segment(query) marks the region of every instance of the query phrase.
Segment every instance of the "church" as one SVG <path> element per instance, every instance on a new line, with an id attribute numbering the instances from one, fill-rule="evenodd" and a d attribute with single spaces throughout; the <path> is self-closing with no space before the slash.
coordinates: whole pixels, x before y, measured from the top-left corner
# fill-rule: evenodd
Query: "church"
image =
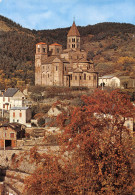
<path id="1" fill-rule="evenodd" d="M 66 86 L 64 87 L 80 86 L 92 88 L 96 88 L 98 85 L 98 73 L 94 70 L 94 66 L 93 61 L 89 60 L 87 60 L 87 52 L 81 49 L 80 39 L 81 40 L 80 34 L 76 26 L 75 22 L 74 21 L 67 35 L 67 48 L 63 50 L 61 45 L 57 43 L 54 43 L 50 45 L 46 44 L 47 43 L 41 42 L 36 44 L 35 65 L 35 85 L 48 86 Z"/>

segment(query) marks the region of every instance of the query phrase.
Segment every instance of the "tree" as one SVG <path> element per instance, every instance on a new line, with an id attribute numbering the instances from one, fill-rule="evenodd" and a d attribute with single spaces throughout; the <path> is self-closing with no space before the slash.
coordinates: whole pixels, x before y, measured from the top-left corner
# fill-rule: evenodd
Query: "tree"
<path id="1" fill-rule="evenodd" d="M 42 169 L 47 171 L 46 172 L 42 171 L 43 175 L 43 179 L 39 181 L 40 175 L 38 171 L 34 173 L 35 175 L 30 178 L 29 187 L 27 186 L 26 190 L 31 189 L 36 190 L 35 186 L 38 184 L 43 186 L 41 194 L 45 194 L 47 189 L 52 189 L 55 185 L 56 194 L 106 194 L 124 194 L 122 195 L 132 194 L 134 177 L 133 174 L 133 164 L 132 137 L 130 131 L 124 125 L 125 121 L 127 117 L 132 117 L 135 111 L 135 109 L 127 95 L 121 93 L 117 90 L 113 91 L 110 93 L 100 90 L 96 90 L 91 96 L 83 96 L 82 99 L 83 102 L 81 106 L 71 109 L 71 112 L 64 113 L 58 116 L 58 121 L 64 131 L 60 139 L 61 151 L 62 152 L 60 157 L 58 157 L 57 165 L 51 160 L 51 168 L 47 167 L 42 164 Z M 63 186 L 64 181 L 64 190 L 66 187 L 66 191 L 58 191 L 56 189 L 61 189 L 61 185 Z M 50 174 L 51 176 L 51 183 L 46 183 Z M 63 157 L 65 157 L 64 161 L 59 160 Z M 58 166 L 62 167 L 59 172 Z M 68 118 L 69 123 L 65 123 Z"/>

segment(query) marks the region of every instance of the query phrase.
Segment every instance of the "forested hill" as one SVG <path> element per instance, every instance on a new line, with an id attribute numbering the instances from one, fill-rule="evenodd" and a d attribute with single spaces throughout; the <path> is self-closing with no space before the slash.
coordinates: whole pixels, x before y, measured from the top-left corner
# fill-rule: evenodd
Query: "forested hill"
<path id="1" fill-rule="evenodd" d="M 69 28 L 65 28 L 50 30 L 39 30 L 39 31 L 27 29 L 22 27 L 11 20 L 0 15 L 0 86 L 1 88 L 32 82 L 30 83 L 34 83 L 34 62 L 35 48 L 35 44 L 40 41 L 46 42 L 50 44 L 54 42 L 57 42 L 63 45 L 63 48 L 66 48 L 66 38 Z M 135 54 L 135 26 L 131 24 L 109 23 L 102 23 L 94 25 L 90 25 L 83 27 L 78 26 L 78 29 L 81 35 L 81 42 L 82 48 L 88 51 L 88 58 L 93 59 L 95 66 L 96 70 L 101 74 L 106 74 L 114 72 L 118 72 L 125 75 L 135 76 L 134 74 Z"/>

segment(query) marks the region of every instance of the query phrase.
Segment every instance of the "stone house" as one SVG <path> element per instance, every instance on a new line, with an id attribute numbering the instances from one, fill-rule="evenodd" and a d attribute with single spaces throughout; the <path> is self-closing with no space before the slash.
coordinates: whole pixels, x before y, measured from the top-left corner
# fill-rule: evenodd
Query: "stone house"
<path id="1" fill-rule="evenodd" d="M 68 87 L 75 86 L 86 86 L 92 88 L 96 88 L 98 85 L 98 73 L 94 70 L 94 66 L 93 61 L 87 59 L 87 52 L 81 49 L 81 43 L 80 45 L 81 39 L 80 34 L 75 24 L 75 22 L 73 22 L 73 24 L 69 31 L 67 35 L 67 49 L 62 50 L 62 45 L 55 43 L 48 46 L 46 43 L 41 42 L 36 44 L 35 65 L 35 85 L 50 86 L 64 86 Z"/>
<path id="2" fill-rule="evenodd" d="M 48 127 L 57 127 L 57 121 L 56 120 L 58 115 L 62 113 L 64 111 L 64 107 L 63 109 L 61 105 L 58 105 L 54 107 L 52 106 L 46 114 L 45 119 L 45 126 Z"/>
<path id="3" fill-rule="evenodd" d="M 15 122 L 25 125 L 28 127 L 31 127 L 31 122 L 30 124 L 31 120 L 31 111 L 29 107 L 12 107 L 10 110 L 10 123 Z"/>
<path id="4" fill-rule="evenodd" d="M 21 138 L 25 137 L 25 130 L 20 124 L 12 123 L 7 123 L 9 124 L 4 124 L 0 126 L 0 148 L 5 148 L 5 150 L 7 146 L 8 147 L 13 148 L 17 146 L 17 139 L 21 139 Z"/>
<path id="5" fill-rule="evenodd" d="M 101 85 L 109 87 L 120 88 L 120 80 L 117 76 L 113 75 L 105 75 L 101 77 L 99 77 L 98 82 L 99 86 L 103 86 Z"/>
<path id="6" fill-rule="evenodd" d="M 98 85 L 101 86 L 103 85 L 104 86 L 116 88 L 134 88 L 135 86 L 135 79 L 131 78 L 129 77 L 131 76 L 121 76 L 113 74 L 109 74 L 111 75 L 105 75 L 101 77 L 98 78 Z"/>
<path id="7" fill-rule="evenodd" d="M 0 109 L 4 110 L 8 110 L 6 111 L 10 110 L 11 107 L 20 107 L 24 106 L 25 96 L 19 89 L 15 88 L 8 88 L 6 91 L 2 92 L 1 91 L 0 98 Z"/>

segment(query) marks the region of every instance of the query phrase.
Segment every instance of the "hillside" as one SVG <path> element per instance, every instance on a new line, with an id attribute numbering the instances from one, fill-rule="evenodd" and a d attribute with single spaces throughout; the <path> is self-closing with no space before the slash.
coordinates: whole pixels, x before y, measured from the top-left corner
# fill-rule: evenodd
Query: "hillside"
<path id="1" fill-rule="evenodd" d="M 0 16 L 0 76 L 0 84 L 1 88 L 6 87 L 29 83 L 34 84 L 34 66 L 35 44 L 41 40 L 50 44 L 54 42 L 57 42 L 63 45 L 63 48 L 66 48 L 66 38 L 69 28 L 58 29 L 50 30 L 41 30 L 37 31 L 24 28 L 12 21 L 7 18 Z M 125 75 L 135 76 L 135 71 L 134 67 L 135 63 L 135 26 L 131 24 L 109 23 L 101 23 L 94 25 L 89 25 L 85 27 L 77 27 L 81 35 L 81 42 L 82 48 L 88 52 L 88 58 L 93 59 L 95 66 L 96 70 L 99 71 L 99 75 L 107 74 L 114 72 L 118 72 Z"/>

